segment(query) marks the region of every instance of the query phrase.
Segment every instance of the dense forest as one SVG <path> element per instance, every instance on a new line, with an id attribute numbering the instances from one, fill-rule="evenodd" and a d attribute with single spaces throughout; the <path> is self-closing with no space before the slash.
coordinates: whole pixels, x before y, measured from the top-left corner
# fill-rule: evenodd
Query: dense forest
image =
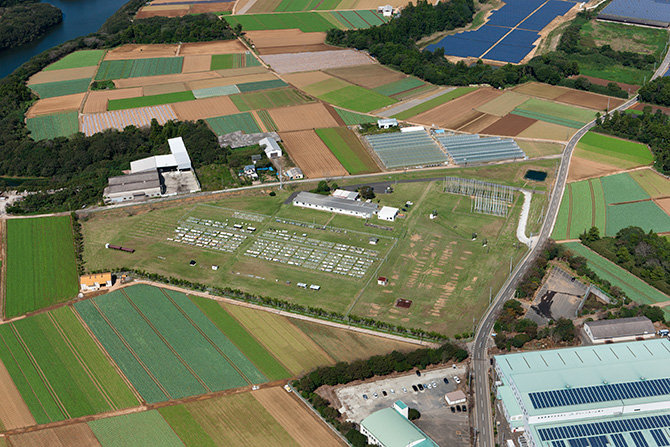
<path id="1" fill-rule="evenodd" d="M 654 168 L 665 175 L 670 174 L 670 124 L 669 117 L 660 111 L 652 113 L 650 107 L 645 107 L 642 114 L 636 114 L 616 111 L 611 114 L 597 118 L 595 131 L 633 140 L 649 145 L 654 155 Z"/>
<path id="2" fill-rule="evenodd" d="M 62 12 L 59 8 L 47 3 L 37 3 L 38 0 L 4 0 L 0 2 L 0 50 L 11 48 L 30 42 L 44 35 L 48 29 L 62 21 Z"/>
<path id="3" fill-rule="evenodd" d="M 79 134 L 72 137 L 36 142 L 31 139 L 24 122 L 24 113 L 35 97 L 25 84 L 28 78 L 49 64 L 78 49 L 110 47 L 125 43 L 149 43 L 153 42 L 202 41 L 233 38 L 234 34 L 224 21 L 212 14 L 193 15 L 180 18 L 152 18 L 132 21 L 135 11 L 143 4 L 144 0 L 131 0 L 108 20 L 97 33 L 75 39 L 35 56 L 6 78 L 0 80 L 0 146 L 0 176 L 35 177 L 22 182 L 20 187 L 28 189 L 43 189 L 46 181 L 53 194 L 42 193 L 33 195 L 11 208 L 12 212 L 33 213 L 76 209 L 99 201 L 108 176 L 119 174 L 121 169 L 127 169 L 129 160 L 166 151 L 166 137 L 183 135 L 188 148 L 196 152 L 192 157 L 196 166 L 211 163 L 213 158 L 225 156 L 225 152 L 218 150 L 215 135 L 202 123 L 182 123 L 163 126 L 154 125 L 151 129 L 130 129 L 126 132 L 108 131 L 89 137 Z"/>
<path id="4" fill-rule="evenodd" d="M 661 76 L 646 84 L 638 91 L 639 97 L 641 101 L 664 106 L 670 106 L 670 77 Z"/>
<path id="5" fill-rule="evenodd" d="M 484 64 L 481 60 L 469 66 L 462 62 L 452 63 L 444 59 L 444 49 L 438 49 L 432 52 L 426 50 L 421 51 L 416 44 L 417 40 L 437 32 L 450 30 L 462 27 L 471 22 L 475 9 L 473 0 L 455 0 L 448 2 L 441 2 L 434 6 L 423 0 L 419 0 L 415 7 L 411 4 L 404 8 L 401 15 L 386 24 L 372 28 L 346 31 L 334 29 L 328 31 L 327 42 L 333 45 L 351 47 L 361 50 L 366 50 L 383 64 L 388 65 L 432 83 L 442 85 L 465 85 L 486 83 L 498 88 L 533 80 L 622 97 L 627 97 L 627 93 L 613 83 L 603 86 L 593 84 L 585 78 L 567 79 L 579 73 L 578 64 L 567 56 L 565 51 L 558 51 L 534 58 L 525 65 L 515 65 L 509 64 L 498 68 Z M 565 50 L 569 48 L 566 42 Z"/>
<path id="6" fill-rule="evenodd" d="M 596 252 L 642 279 L 665 293 L 670 295 L 670 241 L 652 232 L 646 233 L 639 227 L 628 227 L 619 231 L 615 237 L 600 237 L 597 227 L 579 236 L 583 243 Z"/>

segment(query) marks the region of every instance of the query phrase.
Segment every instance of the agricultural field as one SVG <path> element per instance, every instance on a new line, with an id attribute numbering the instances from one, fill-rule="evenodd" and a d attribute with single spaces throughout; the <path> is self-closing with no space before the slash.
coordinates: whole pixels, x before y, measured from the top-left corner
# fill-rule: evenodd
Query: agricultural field
<path id="1" fill-rule="evenodd" d="M 478 89 L 475 87 L 458 87 L 434 98 L 421 102 L 415 106 L 401 112 L 392 116 L 400 120 L 404 120 L 409 119 L 424 112 L 426 112 L 443 104 L 467 94 Z"/>
<path id="2" fill-rule="evenodd" d="M 154 0 L 148 2 L 137 11 L 136 18 L 141 19 L 153 17 L 180 17 L 191 14 L 213 13 L 230 14 L 236 2 L 226 0 L 207 2 L 203 2 L 199 0 L 183 0 L 175 2 L 166 2 L 163 0 Z"/>
<path id="3" fill-rule="evenodd" d="M 26 119 L 26 125 L 30 133 L 31 138 L 37 141 L 47 139 L 52 139 L 58 137 L 67 137 L 79 132 L 79 121 L 77 111 L 72 112 L 58 113 L 31 117 Z"/>
<path id="4" fill-rule="evenodd" d="M 256 92 L 243 93 L 229 96 L 230 98 L 239 111 L 245 111 L 263 109 L 267 109 L 283 107 L 308 103 L 313 100 L 300 91 L 290 88 L 278 89 Z"/>
<path id="5" fill-rule="evenodd" d="M 56 310 L 0 326 L 0 357 L 37 423 L 44 423 L 94 414 L 137 405 L 138 401 L 73 313 L 71 307 L 62 307 Z"/>
<path id="6" fill-rule="evenodd" d="M 346 126 L 361 124 L 369 123 L 373 123 L 377 121 L 377 117 L 368 115 L 361 114 L 341 109 L 335 108 L 335 110 Z"/>
<path id="7" fill-rule="evenodd" d="M 317 135 L 313 130 L 303 130 L 305 131 L 285 132 L 279 133 L 285 148 L 292 160 L 299 166 L 303 173 L 308 178 L 313 178 L 334 177 L 347 175 L 347 171 L 329 148 Z"/>
<path id="8" fill-rule="evenodd" d="M 283 203 L 294 190 L 290 188 L 276 192 L 276 197 L 260 191 L 222 197 L 211 202 L 185 206 L 171 203 L 151 210 L 144 207 L 95 213 L 84 219 L 83 226 L 86 266 L 91 269 L 113 269 L 125 266 L 205 284 L 231 288 L 340 312 L 346 311 L 409 326 L 419 325 L 451 334 L 464 332 L 469 326 L 463 316 L 482 311 L 488 301 L 489 287 L 497 288 L 504 279 L 509 256 L 521 256 L 523 249 L 514 249 L 515 232 L 520 206 L 518 198 L 507 218 L 470 214 L 470 198 L 441 193 L 439 182 L 396 184 L 394 194 L 379 194 L 376 199 L 382 205 L 402 207 L 409 199 L 416 204 L 394 223 L 385 222 L 379 227 L 367 226 L 365 220 L 307 209 L 299 209 Z M 523 177 L 527 169 L 548 170 L 550 185 L 555 159 L 514 164 L 449 170 L 449 175 L 477 177 L 519 186 L 527 184 Z M 359 258 L 364 269 L 353 269 L 330 249 L 331 244 L 343 244 Z M 212 236 L 192 236 L 193 230 L 203 227 L 203 220 L 218 224 Z M 130 254 L 104 249 L 105 242 L 136 248 L 136 253 Z M 410 309 L 395 308 L 395 297 L 407 296 L 414 301 Z M 369 280 L 379 275 L 390 277 L 391 284 L 384 288 Z M 477 273 L 483 264 L 497 273 L 483 280 Z M 298 282 L 322 286 L 318 292 L 297 287 Z M 439 274 L 444 262 L 455 267 L 450 275 Z M 325 253 L 318 255 L 312 251 L 314 243 L 323 244 Z M 540 213 L 541 201 L 533 200 L 532 213 Z M 235 230 L 234 225 L 257 228 L 254 232 Z M 366 184 L 360 179 L 344 180 L 340 184 Z M 298 249 L 301 254 L 274 255 L 275 250 L 291 252 Z M 431 221 L 427 214 L 438 209 L 440 218 Z M 368 244 L 371 236 L 380 238 L 377 246 Z M 472 241 L 472 231 L 479 232 L 477 241 Z M 443 253 L 440 260 L 432 258 L 433 253 Z M 198 261 L 195 267 L 188 266 L 189 259 Z M 390 179 L 403 179 L 403 175 L 392 175 Z M 439 172 L 429 172 L 430 177 L 440 176 Z M 372 218 L 370 223 L 378 225 L 382 222 Z M 488 240 L 487 248 L 482 246 L 484 239 Z M 441 297 L 436 305 L 436 291 Z"/>
<path id="9" fill-rule="evenodd" d="M 252 14 L 228 16 L 222 17 L 233 27 L 240 24 L 245 31 L 295 29 L 296 28 L 306 33 L 311 32 L 325 32 L 331 29 L 363 29 L 382 24 L 386 22 L 385 18 L 369 10 L 309 12 L 287 12 L 296 10 L 290 9 L 283 13 L 269 14 Z"/>
<path id="10" fill-rule="evenodd" d="M 346 169 L 348 173 L 354 175 L 380 171 L 377 165 L 360 141 L 349 129 L 342 127 L 337 128 L 317 129 L 316 133 L 323 142 L 335 156 L 342 166 Z"/>
<path id="11" fill-rule="evenodd" d="M 10 219 L 6 221 L 7 228 L 6 243 L 7 249 L 4 315 L 9 318 L 33 311 L 73 298 L 79 292 L 79 280 L 77 272 L 73 232 L 69 215 L 56 217 L 21 219 Z"/>
<path id="12" fill-rule="evenodd" d="M 164 75 L 181 73 L 182 69 L 183 57 L 156 57 L 154 58 L 118 60 L 106 60 L 102 62 L 94 80 L 109 80 L 140 77 Z"/>
<path id="13" fill-rule="evenodd" d="M 134 413 L 92 421 L 88 425 L 101 445 L 105 447 L 141 447 L 149 445 L 158 445 L 168 447 L 182 447 L 183 445 L 178 436 L 156 410 L 152 410 L 138 413 Z"/>
<path id="14" fill-rule="evenodd" d="M 334 68 L 375 64 L 374 60 L 365 53 L 350 49 L 337 49 L 331 50 L 263 55 L 261 59 L 275 71 L 282 74 L 317 71 L 320 70 L 325 70 Z"/>
<path id="15" fill-rule="evenodd" d="M 68 95 L 85 92 L 88 88 L 91 81 L 90 77 L 81 79 L 67 80 L 43 83 L 44 84 L 33 84 L 29 85 L 29 88 L 42 99 Z"/>
<path id="16" fill-rule="evenodd" d="M 279 131 L 294 131 L 339 126 L 338 122 L 328 108 L 322 103 L 307 104 L 268 110 L 268 114 Z"/>
<path id="17" fill-rule="evenodd" d="M 209 118 L 206 120 L 210 127 L 211 127 L 215 134 L 219 135 L 223 135 L 240 130 L 246 133 L 256 133 L 261 131 L 251 113 L 245 112 L 240 114 L 228 115 L 219 117 Z"/>
<path id="18" fill-rule="evenodd" d="M 51 64 L 44 69 L 46 71 L 50 71 L 94 66 L 98 65 L 100 61 L 105 54 L 105 50 L 80 50 L 67 55 L 61 59 Z"/>

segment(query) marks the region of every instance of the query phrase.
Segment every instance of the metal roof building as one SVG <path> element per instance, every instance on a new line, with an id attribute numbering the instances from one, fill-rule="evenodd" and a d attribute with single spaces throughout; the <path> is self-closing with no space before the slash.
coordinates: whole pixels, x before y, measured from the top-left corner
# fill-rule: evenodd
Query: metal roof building
<path id="1" fill-rule="evenodd" d="M 526 432 L 530 446 L 541 447 L 660 447 L 670 445 L 661 441 L 670 437 L 670 342 L 667 338 L 643 341 L 529 352 L 495 356 L 495 368 L 498 378 L 498 396 L 502 401 L 507 416 L 518 415 L 521 408 L 522 421 L 510 421 Z"/>
<path id="2" fill-rule="evenodd" d="M 192 170 L 191 161 L 181 136 L 176 138 L 168 139 L 168 143 L 170 148 L 171 154 L 153 156 L 131 162 L 131 170 L 132 174 L 158 169 Z"/>
<path id="3" fill-rule="evenodd" d="M 598 19 L 645 25 L 649 26 L 666 27 L 670 26 L 670 2 L 667 0 L 613 0 L 610 4 L 605 7 L 598 16 Z"/>
<path id="4" fill-rule="evenodd" d="M 584 323 L 584 331 L 589 337 L 592 343 L 608 343 L 620 341 L 632 341 L 638 339 L 653 338 L 655 335 L 655 327 L 649 318 L 642 316 L 617 319 L 592 321 Z"/>
<path id="5" fill-rule="evenodd" d="M 152 197 L 160 196 L 163 191 L 163 186 L 161 183 L 158 171 L 154 169 L 150 171 L 131 174 L 108 178 L 108 186 L 104 189 L 103 196 L 105 202 L 118 203 L 133 200 L 140 200 Z"/>
<path id="6" fill-rule="evenodd" d="M 408 406 L 401 401 L 396 401 L 392 407 L 383 409 L 375 412 L 361 421 L 361 433 L 368 437 L 368 443 L 384 447 L 438 447 L 436 443 L 411 422 L 408 418 Z"/>
<path id="7" fill-rule="evenodd" d="M 378 205 L 373 203 L 363 202 L 322 195 L 303 191 L 298 193 L 293 200 L 293 205 L 302 207 L 315 209 L 363 218 L 371 218 L 373 214 L 377 212 Z"/>

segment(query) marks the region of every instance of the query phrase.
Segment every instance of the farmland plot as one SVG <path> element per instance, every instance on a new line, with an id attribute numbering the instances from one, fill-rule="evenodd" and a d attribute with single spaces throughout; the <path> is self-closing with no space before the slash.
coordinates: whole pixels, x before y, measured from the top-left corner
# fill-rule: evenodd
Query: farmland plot
<path id="1" fill-rule="evenodd" d="M 331 127 L 338 127 L 337 122 L 323 104 L 319 103 L 308 104 L 268 110 L 269 114 L 279 130 L 280 131 L 291 131 L 311 129 Z"/>
<path id="2" fill-rule="evenodd" d="M 26 126 L 30 132 L 31 139 L 38 141 L 45 139 L 53 139 L 57 137 L 68 137 L 78 132 L 79 128 L 78 115 L 76 111 L 71 112 L 59 113 L 29 117 L 26 120 Z"/>
<path id="3" fill-rule="evenodd" d="M 365 148 L 354 134 L 348 128 L 338 127 L 339 128 L 317 129 L 316 133 L 331 151 L 346 170 L 352 175 L 379 171 L 379 169 L 374 161 Z"/>
<path id="4" fill-rule="evenodd" d="M 144 447 L 150 445 L 159 445 L 163 447 L 182 447 L 183 445 L 179 438 L 156 410 L 134 413 L 92 421 L 87 423 L 103 447 Z"/>
<path id="5" fill-rule="evenodd" d="M 296 162 L 303 172 L 306 177 L 311 178 L 331 177 L 338 176 L 347 175 L 347 172 L 338 160 L 314 131 L 310 130 L 282 133 L 280 135 L 287 151 L 292 159 Z"/>

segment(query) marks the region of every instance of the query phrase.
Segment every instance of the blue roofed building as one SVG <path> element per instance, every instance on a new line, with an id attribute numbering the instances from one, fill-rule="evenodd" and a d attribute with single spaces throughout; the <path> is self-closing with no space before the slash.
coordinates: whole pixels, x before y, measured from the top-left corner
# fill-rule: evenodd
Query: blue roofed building
<path id="1" fill-rule="evenodd" d="M 670 447 L 670 340 L 663 338 L 642 341 L 500 355 L 495 357 L 497 395 L 512 430 L 524 431 L 530 447 Z"/>
<path id="2" fill-rule="evenodd" d="M 436 443 L 411 422 L 408 418 L 409 407 L 403 402 L 399 400 L 394 403 L 393 407 L 386 408 L 375 412 L 361 421 L 360 430 L 368 439 L 368 443 L 382 447 L 439 447 Z"/>
<path id="3" fill-rule="evenodd" d="M 670 0 L 613 0 L 598 14 L 598 19 L 650 26 L 654 26 L 666 28 L 670 25 Z"/>

